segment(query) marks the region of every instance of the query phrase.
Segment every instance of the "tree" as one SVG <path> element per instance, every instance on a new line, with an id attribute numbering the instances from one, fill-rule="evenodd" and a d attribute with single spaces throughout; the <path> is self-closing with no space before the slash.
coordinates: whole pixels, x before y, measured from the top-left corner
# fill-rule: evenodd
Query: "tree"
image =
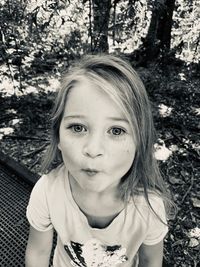
<path id="1" fill-rule="evenodd" d="M 175 0 L 166 0 L 165 3 L 164 11 L 160 18 L 159 18 L 157 34 L 157 37 L 160 42 L 160 48 L 168 51 L 170 50 L 171 42 L 171 33 L 173 21 L 172 19 L 173 17 L 173 13 L 175 6 Z"/>
<path id="2" fill-rule="evenodd" d="M 146 38 L 143 41 L 143 43 L 145 50 L 146 61 L 150 61 L 153 59 L 158 56 L 161 51 L 169 51 L 171 42 L 171 36 L 172 22 L 173 24 L 172 18 L 175 5 L 175 0 L 155 0 L 153 6 L 152 11 L 152 15 L 150 24 Z"/>
<path id="3" fill-rule="evenodd" d="M 93 30 L 91 38 L 92 38 L 92 52 L 107 52 L 109 47 L 108 42 L 108 29 L 110 17 L 111 1 L 112 0 L 100 0 L 102 1 L 96 0 L 92 0 L 93 20 Z"/>

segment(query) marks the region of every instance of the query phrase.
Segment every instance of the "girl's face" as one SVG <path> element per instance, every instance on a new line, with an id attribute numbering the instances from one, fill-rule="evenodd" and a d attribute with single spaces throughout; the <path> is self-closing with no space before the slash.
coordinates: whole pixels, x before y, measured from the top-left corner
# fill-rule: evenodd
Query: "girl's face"
<path id="1" fill-rule="evenodd" d="M 60 133 L 58 146 L 61 151 L 64 163 L 69 171 L 70 176 L 79 187 L 84 190 L 94 192 L 104 192 L 110 190 L 116 189 L 121 179 L 127 172 L 130 168 L 134 159 L 136 145 L 133 138 L 131 127 L 129 123 L 114 101 L 101 89 L 87 80 L 88 79 L 84 79 L 73 87 L 69 93 L 60 127 Z"/>

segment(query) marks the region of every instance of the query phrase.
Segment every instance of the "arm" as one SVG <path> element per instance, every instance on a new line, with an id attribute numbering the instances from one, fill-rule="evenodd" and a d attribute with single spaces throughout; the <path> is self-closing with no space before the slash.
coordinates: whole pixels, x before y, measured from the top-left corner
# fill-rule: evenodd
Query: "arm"
<path id="1" fill-rule="evenodd" d="M 37 230 L 30 226 L 30 230 L 28 242 L 26 250 L 25 261 L 25 266 L 28 267 L 37 267 L 39 266 L 44 267 L 48 267 L 49 265 L 50 253 L 51 253 L 53 238 L 53 229 L 49 230 L 50 231 L 42 232 Z"/>
<path id="2" fill-rule="evenodd" d="M 139 250 L 139 267 L 162 267 L 163 253 L 163 240 L 157 244 L 153 245 L 148 245 L 142 244 Z"/>

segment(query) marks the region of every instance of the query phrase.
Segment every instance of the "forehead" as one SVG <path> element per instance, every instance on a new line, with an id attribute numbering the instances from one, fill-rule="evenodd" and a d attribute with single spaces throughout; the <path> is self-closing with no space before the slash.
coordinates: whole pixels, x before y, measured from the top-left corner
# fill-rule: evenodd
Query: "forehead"
<path id="1" fill-rule="evenodd" d="M 79 113 L 84 112 L 89 114 L 90 113 L 99 113 L 103 114 L 106 113 L 115 116 L 125 117 L 119 106 L 104 89 L 100 86 L 86 78 L 84 78 L 76 82 L 70 90 L 67 97 L 65 108 L 65 114 L 68 113 Z"/>

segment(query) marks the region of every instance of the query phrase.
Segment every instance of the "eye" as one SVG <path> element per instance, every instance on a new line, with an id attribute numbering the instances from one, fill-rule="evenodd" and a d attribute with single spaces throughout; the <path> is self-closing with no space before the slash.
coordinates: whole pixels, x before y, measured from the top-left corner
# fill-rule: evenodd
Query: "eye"
<path id="1" fill-rule="evenodd" d="M 125 130 L 119 127 L 114 127 L 109 130 L 109 131 L 112 135 L 117 136 L 119 136 L 124 134 L 127 132 Z"/>
<path id="2" fill-rule="evenodd" d="M 74 132 L 77 133 L 81 133 L 87 131 L 86 129 L 87 128 L 80 124 L 75 124 L 71 125 L 67 128 L 70 129 Z"/>

